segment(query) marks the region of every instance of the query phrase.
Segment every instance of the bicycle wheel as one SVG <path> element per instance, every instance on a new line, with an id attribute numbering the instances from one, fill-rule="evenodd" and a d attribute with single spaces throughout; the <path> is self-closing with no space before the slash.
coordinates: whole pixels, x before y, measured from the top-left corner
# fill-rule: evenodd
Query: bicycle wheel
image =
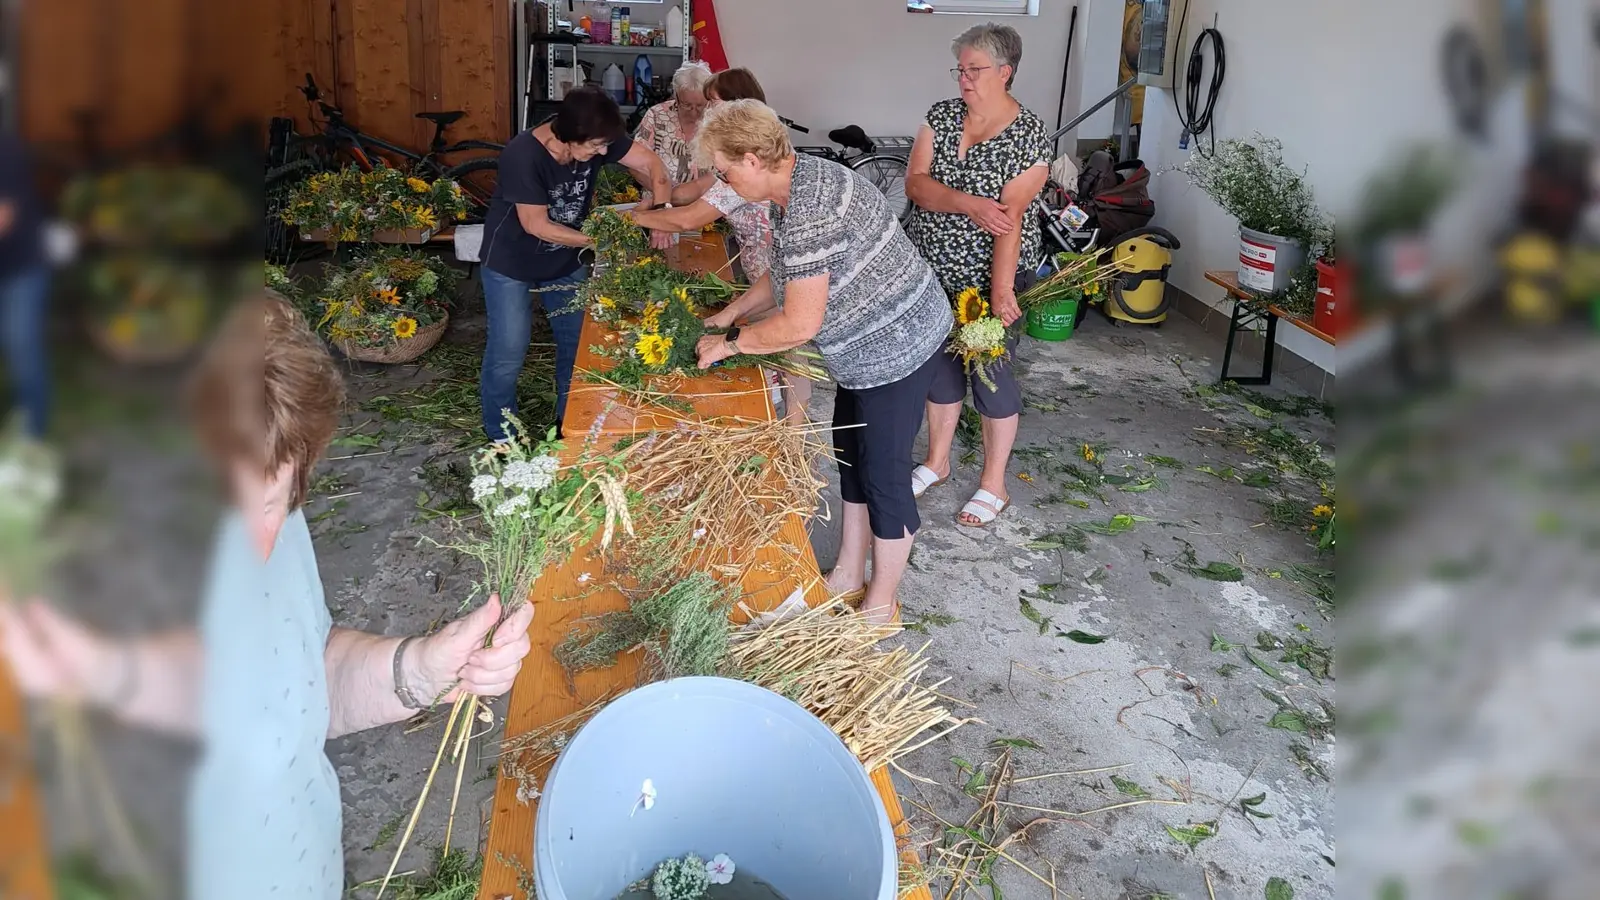
<path id="1" fill-rule="evenodd" d="M 882 155 L 869 155 L 856 158 L 849 163 L 850 167 L 863 175 L 883 193 L 891 211 L 902 224 L 909 216 L 912 205 L 905 192 L 905 179 L 908 169 L 907 161 L 901 157 Z"/>
<path id="2" fill-rule="evenodd" d="M 468 217 L 467 221 L 473 223 L 482 222 L 492 195 L 492 190 L 484 186 L 482 177 L 472 178 L 468 176 L 498 172 L 498 157 L 485 157 L 471 160 L 445 170 L 442 175 L 456 181 L 461 185 L 469 204 Z"/>

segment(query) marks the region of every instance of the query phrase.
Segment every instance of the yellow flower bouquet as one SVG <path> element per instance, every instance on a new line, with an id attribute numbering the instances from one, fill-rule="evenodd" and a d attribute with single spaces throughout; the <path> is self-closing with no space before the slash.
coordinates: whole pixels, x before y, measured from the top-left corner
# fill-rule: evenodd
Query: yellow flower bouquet
<path id="1" fill-rule="evenodd" d="M 372 241 L 383 232 L 432 231 L 467 217 L 467 201 L 458 183 L 446 178 L 431 182 L 382 165 L 365 172 L 352 165 L 337 171 L 315 173 L 291 190 L 281 215 L 284 221 L 299 228 L 302 234 L 319 234 L 336 241 Z"/>
<path id="2" fill-rule="evenodd" d="M 997 390 L 990 371 L 1007 357 L 1007 330 L 1002 320 L 992 315 L 988 303 L 977 287 L 967 287 L 956 296 L 955 324 L 947 350 L 958 357 L 969 374 L 975 374 L 991 391 Z"/>
<path id="3" fill-rule="evenodd" d="M 317 330 L 350 357 L 374 362 L 406 362 L 426 352 L 441 337 L 448 320 L 448 306 L 455 293 L 457 273 L 440 259 L 408 248 L 375 248 L 345 265 L 327 265 L 322 282 L 313 293 Z M 292 298 L 298 289 L 292 282 L 286 291 L 284 280 L 269 273 L 270 286 Z"/>

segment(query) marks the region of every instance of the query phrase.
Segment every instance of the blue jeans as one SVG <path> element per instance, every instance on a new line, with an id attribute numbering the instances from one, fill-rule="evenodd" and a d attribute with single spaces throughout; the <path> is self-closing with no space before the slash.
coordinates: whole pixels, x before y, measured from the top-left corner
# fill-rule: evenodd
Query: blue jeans
<path id="1" fill-rule="evenodd" d="M 523 367 L 532 332 L 532 291 L 538 290 L 540 302 L 551 324 L 556 346 L 556 415 L 558 424 L 564 415 L 584 317 L 580 312 L 561 313 L 573 303 L 577 286 L 585 279 L 582 268 L 564 277 L 541 282 L 517 281 L 483 266 L 480 270 L 488 315 L 487 344 L 481 374 L 480 392 L 484 429 L 491 443 L 506 438 L 502 410 L 517 414 L 517 383 Z"/>
<path id="2" fill-rule="evenodd" d="M 46 351 L 46 312 L 52 273 L 47 266 L 39 265 L 0 280 L 0 358 L 4 359 L 13 388 L 15 405 L 23 412 L 23 420 L 29 435 L 42 438 L 46 430 L 50 395 L 49 363 Z"/>

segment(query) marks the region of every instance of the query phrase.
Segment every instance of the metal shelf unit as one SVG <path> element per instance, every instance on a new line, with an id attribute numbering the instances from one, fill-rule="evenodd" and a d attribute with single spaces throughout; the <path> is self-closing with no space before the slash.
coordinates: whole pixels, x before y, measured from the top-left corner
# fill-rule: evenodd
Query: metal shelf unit
<path id="1" fill-rule="evenodd" d="M 685 33 L 685 46 L 681 47 L 574 43 L 545 40 L 546 36 L 557 34 L 557 8 L 555 2 L 545 3 L 544 34 L 530 33 L 528 7 L 536 5 L 530 0 L 512 0 L 517 63 L 518 131 L 525 130 L 532 124 L 528 121 L 530 104 L 536 101 L 556 99 L 556 71 L 558 61 L 568 61 L 575 72 L 580 73 L 579 58 L 585 56 L 621 58 L 634 58 L 641 54 L 653 57 L 677 59 L 672 71 L 689 60 L 689 36 Z M 543 56 L 543 97 L 535 96 L 535 54 Z M 686 33 L 691 20 L 691 0 L 678 0 L 682 7 Z M 630 104 L 622 107 L 625 114 L 631 114 L 635 108 Z"/>

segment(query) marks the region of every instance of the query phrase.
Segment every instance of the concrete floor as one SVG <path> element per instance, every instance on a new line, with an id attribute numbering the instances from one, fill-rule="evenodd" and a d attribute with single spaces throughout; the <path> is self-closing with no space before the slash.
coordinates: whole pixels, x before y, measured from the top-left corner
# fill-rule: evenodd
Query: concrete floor
<path id="1" fill-rule="evenodd" d="M 1318 503 L 1318 485 L 1271 472 L 1272 488 L 1240 483 L 1264 462 L 1227 440 L 1228 428 L 1275 425 L 1331 444 L 1332 423 L 1320 414 L 1293 416 L 1246 408 L 1250 398 L 1194 391 L 1213 380 L 1221 346 L 1181 318 L 1160 329 L 1114 329 L 1093 314 L 1073 341 L 1051 345 L 1025 341 L 1020 366 L 1028 400 L 1009 483 L 1015 505 L 987 530 L 960 528 L 953 517 L 978 480 L 977 447 L 959 463 L 954 478 L 922 499 L 923 527 L 902 594 L 912 642 L 926 641 L 945 691 L 981 721 L 909 757 L 904 768 L 938 784 L 900 780 L 904 798 L 954 822 L 974 809 L 952 759 L 985 765 L 995 739 L 1025 739 L 1038 747 L 1015 751 L 1018 777 L 1119 766 L 1115 771 L 1017 784 L 1010 802 L 1073 813 L 1138 799 L 1164 800 L 1042 825 L 1007 852 L 1041 875 L 1053 866 L 1062 896 L 1093 898 L 1207 897 L 1228 898 L 1260 898 L 1270 878 L 1283 878 L 1301 899 L 1333 896 L 1332 784 L 1305 769 L 1333 771 L 1333 743 L 1266 725 L 1282 703 L 1314 711 L 1335 692 L 1274 652 L 1251 651 L 1281 675 L 1275 681 L 1244 657 L 1260 632 L 1331 646 L 1334 630 L 1309 593 L 1277 573 L 1296 563 L 1331 569 L 1300 532 L 1267 523 L 1264 505 L 1280 495 Z M 471 567 L 428 541 L 445 538 L 447 520 L 427 520 L 419 508 L 440 501 L 419 473 L 452 458 L 352 404 L 344 439 L 322 470 L 321 494 L 308 506 L 335 624 L 390 633 L 417 631 L 453 614 L 470 589 Z M 191 616 L 215 506 L 174 418 L 158 403 L 137 422 L 138 436 L 81 450 L 77 466 L 96 475 L 84 502 L 100 523 L 85 540 L 93 560 L 70 574 L 67 604 L 106 627 L 141 630 Z M 436 748 L 436 730 L 413 734 L 391 727 L 334 741 L 328 749 L 344 788 L 347 869 L 352 884 L 381 876 Z M 184 745 L 106 725 L 99 732 L 129 805 L 169 872 L 179 858 Z M 1106 475 L 1160 478 L 1150 491 L 1131 492 L 1106 484 L 1085 510 L 1060 501 L 1060 463 L 1079 459 L 1082 443 L 1100 446 Z M 455 842 L 474 847 L 484 835 L 493 760 L 486 755 L 469 766 Z M 1029 550 L 1025 543 L 1074 524 L 1103 523 L 1120 512 L 1148 518 L 1126 534 L 1089 534 L 1084 552 Z M 433 376 L 409 368 L 355 371 L 353 397 L 391 396 Z M 994 878 L 1008 898 L 1046 898 L 1052 893 L 1015 865 L 1001 861 Z M 430 809 L 401 869 L 413 868 L 443 835 L 444 799 Z M 1179 566 L 1214 561 L 1241 566 L 1242 582 L 1219 582 L 1188 575 Z M 1166 830 L 1215 821 L 1217 833 L 1190 850 Z M 819 522 L 813 538 L 824 568 L 836 553 L 837 534 Z M 481 318 L 452 325 L 451 342 L 481 346 Z M 942 832 L 929 814 L 917 813 L 919 828 L 931 840 Z M 1012 828 L 1052 813 L 1012 809 Z M 1105 637 L 1094 645 L 1057 636 L 1075 630 Z M 94 385 L 96 391 L 131 391 L 121 379 Z M 826 417 L 832 397 L 823 391 L 812 412 Z M 1172 457 L 1182 468 L 1152 466 L 1149 455 Z M 1254 817 L 1238 801 L 1264 794 Z M 1213 651 L 1213 634 L 1236 647 Z M 347 435 L 376 436 L 376 447 Z"/>

